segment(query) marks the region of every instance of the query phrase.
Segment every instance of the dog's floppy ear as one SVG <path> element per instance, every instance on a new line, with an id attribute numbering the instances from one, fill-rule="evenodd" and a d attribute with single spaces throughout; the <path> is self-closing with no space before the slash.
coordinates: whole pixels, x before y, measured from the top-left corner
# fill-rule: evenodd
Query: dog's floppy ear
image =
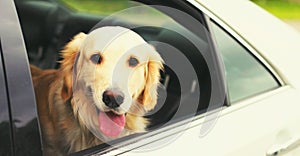
<path id="1" fill-rule="evenodd" d="M 164 69 L 163 68 L 163 61 L 160 55 L 155 51 L 153 52 L 152 52 L 146 67 L 145 75 L 146 79 L 146 83 L 144 89 L 142 93 L 142 103 L 144 107 L 145 110 L 148 111 L 154 108 L 156 104 L 157 100 L 157 88 L 160 82 L 160 70 Z"/>
<path id="2" fill-rule="evenodd" d="M 80 34 L 75 35 L 72 40 L 68 43 L 66 45 L 62 51 L 61 52 L 63 60 L 59 63 L 61 63 L 61 74 L 63 77 L 63 86 L 62 90 L 61 95 L 64 101 L 66 101 L 71 97 L 72 93 L 72 86 L 73 70 L 76 71 L 76 66 L 78 59 L 80 55 L 79 51 L 80 49 L 81 44 L 86 36 L 86 34 L 82 33 L 78 33 Z"/>

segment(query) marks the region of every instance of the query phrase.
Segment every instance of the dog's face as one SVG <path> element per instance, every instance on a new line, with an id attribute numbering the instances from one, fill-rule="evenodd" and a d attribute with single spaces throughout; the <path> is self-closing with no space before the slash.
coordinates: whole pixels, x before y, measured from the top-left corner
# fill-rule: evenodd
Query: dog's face
<path id="1" fill-rule="evenodd" d="M 144 129 L 145 125 L 140 125 L 139 121 L 132 120 L 140 115 L 141 111 L 147 111 L 151 109 L 155 106 L 157 97 L 156 92 L 157 86 L 159 82 L 159 71 L 162 67 L 162 59 L 152 46 L 148 45 L 140 36 L 131 30 L 119 27 L 104 27 L 92 31 L 89 35 L 81 34 L 77 35 L 66 47 L 63 53 L 64 59 L 62 63 L 62 68 L 69 66 L 71 62 L 73 67 L 66 68 L 72 70 L 70 74 L 66 74 L 62 96 L 64 98 L 70 98 L 70 94 L 73 93 L 73 111 L 79 112 L 81 122 L 95 133 L 105 137 L 116 137 L 124 134 L 124 127 L 134 132 Z M 131 122 L 137 122 L 136 124 Z"/>

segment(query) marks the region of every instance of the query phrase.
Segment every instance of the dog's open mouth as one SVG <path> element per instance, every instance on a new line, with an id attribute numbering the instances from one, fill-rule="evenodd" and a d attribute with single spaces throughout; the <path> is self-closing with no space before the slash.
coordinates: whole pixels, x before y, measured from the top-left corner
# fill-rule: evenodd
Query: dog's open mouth
<path id="1" fill-rule="evenodd" d="M 122 131 L 123 131 L 125 124 L 125 114 L 120 115 L 116 114 L 113 112 L 112 111 L 106 112 L 99 111 L 98 117 L 99 127 L 102 133 L 107 136 L 110 137 L 115 137 L 119 136 Z"/>

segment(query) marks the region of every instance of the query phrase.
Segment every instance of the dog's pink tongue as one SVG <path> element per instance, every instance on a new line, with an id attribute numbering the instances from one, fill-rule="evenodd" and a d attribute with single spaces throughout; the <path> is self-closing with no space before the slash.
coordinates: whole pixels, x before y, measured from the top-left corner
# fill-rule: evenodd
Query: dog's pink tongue
<path id="1" fill-rule="evenodd" d="M 119 115 L 112 112 L 100 112 L 98 117 L 99 127 L 103 134 L 109 137 L 116 137 L 121 133 L 124 128 L 125 124 L 125 115 Z"/>

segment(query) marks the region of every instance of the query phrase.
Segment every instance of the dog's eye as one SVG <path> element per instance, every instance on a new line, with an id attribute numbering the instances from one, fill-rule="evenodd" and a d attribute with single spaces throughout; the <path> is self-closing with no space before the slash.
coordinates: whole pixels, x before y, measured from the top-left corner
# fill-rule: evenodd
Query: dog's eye
<path id="1" fill-rule="evenodd" d="M 134 57 L 130 57 L 130 59 L 128 61 L 130 67 L 134 67 L 138 65 L 139 61 L 135 58 Z"/>
<path id="2" fill-rule="evenodd" d="M 100 64 L 102 60 L 102 58 L 100 54 L 93 54 L 90 59 L 94 64 Z"/>

